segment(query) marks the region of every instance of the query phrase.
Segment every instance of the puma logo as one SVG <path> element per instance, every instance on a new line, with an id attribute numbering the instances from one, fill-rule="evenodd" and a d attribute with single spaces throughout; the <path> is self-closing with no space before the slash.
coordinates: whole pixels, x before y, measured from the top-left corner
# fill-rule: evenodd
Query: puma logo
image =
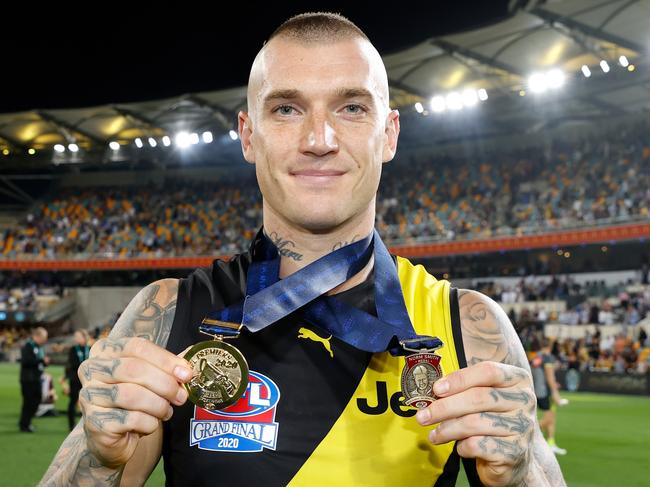
<path id="1" fill-rule="evenodd" d="M 301 327 L 299 330 L 298 338 L 309 339 L 316 342 L 320 342 L 324 346 L 326 350 L 330 355 L 333 358 L 334 355 L 331 346 L 330 341 L 332 337 L 331 335 L 327 338 L 320 337 L 316 333 L 311 330 L 307 328 Z"/>

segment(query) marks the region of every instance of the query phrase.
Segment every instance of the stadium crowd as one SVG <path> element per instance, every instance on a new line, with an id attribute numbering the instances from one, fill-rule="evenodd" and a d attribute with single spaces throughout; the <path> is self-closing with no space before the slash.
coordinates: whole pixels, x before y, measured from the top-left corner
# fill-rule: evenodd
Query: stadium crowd
<path id="1" fill-rule="evenodd" d="M 557 143 L 549 150 L 530 149 L 511 154 L 487 154 L 480 161 L 441 157 L 435 160 L 397 161 L 386 166 L 377 206 L 377 226 L 386 241 L 393 243 L 407 243 L 422 240 L 449 240 L 550 231 L 562 228 L 647 218 L 650 214 L 650 132 L 644 124 L 605 137 L 588 138 L 579 143 Z M 59 189 L 32 207 L 18 227 L 0 230 L 0 258 L 83 258 L 91 255 L 108 258 L 137 256 L 150 257 L 229 254 L 244 248 L 262 220 L 260 195 L 255 181 L 240 178 L 237 182 L 170 181 L 164 188 L 142 187 Z"/>
<path id="2" fill-rule="evenodd" d="M 602 336 L 600 330 L 579 339 L 567 338 L 553 341 L 551 352 L 558 362 L 560 368 L 569 369 L 622 373 L 633 373 L 644 374 L 650 372 L 650 344 L 645 328 L 640 328 L 638 335 L 632 338 L 622 333 L 615 335 Z M 539 350 L 540 333 L 528 328 L 519 334 L 526 351 Z"/>

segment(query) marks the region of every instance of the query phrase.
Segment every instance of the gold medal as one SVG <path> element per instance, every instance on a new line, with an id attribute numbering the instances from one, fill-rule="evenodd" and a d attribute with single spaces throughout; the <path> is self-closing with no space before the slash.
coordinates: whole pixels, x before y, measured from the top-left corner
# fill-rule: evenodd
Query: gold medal
<path id="1" fill-rule="evenodd" d="M 223 409 L 233 404 L 243 396 L 247 388 L 249 379 L 249 371 L 247 362 L 241 352 L 235 347 L 223 341 L 221 336 L 215 336 L 215 340 L 200 342 L 193 346 L 183 357 L 192 365 L 193 373 L 193 378 L 184 386 L 188 392 L 189 400 L 196 405 L 205 409 L 213 411 Z"/>

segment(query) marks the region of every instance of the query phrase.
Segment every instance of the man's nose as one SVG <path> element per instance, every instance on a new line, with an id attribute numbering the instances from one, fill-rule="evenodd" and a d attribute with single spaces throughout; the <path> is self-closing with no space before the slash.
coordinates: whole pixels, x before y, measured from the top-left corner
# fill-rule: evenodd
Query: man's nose
<path id="1" fill-rule="evenodd" d="M 301 142 L 301 152 L 318 156 L 323 156 L 329 153 L 336 152 L 339 150 L 336 132 L 333 125 L 326 114 L 320 113 L 313 113 L 306 119 L 303 136 Z"/>

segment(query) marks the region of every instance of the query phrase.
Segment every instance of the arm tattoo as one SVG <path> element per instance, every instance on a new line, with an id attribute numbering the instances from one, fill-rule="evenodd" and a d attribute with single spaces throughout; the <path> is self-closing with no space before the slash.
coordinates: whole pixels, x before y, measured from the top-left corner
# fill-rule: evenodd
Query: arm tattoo
<path id="1" fill-rule="evenodd" d="M 92 421 L 97 427 L 103 427 L 107 422 L 116 421 L 124 424 L 129 416 L 127 411 L 116 409 L 111 411 L 99 413 L 83 419 L 64 441 L 38 487 L 79 486 L 119 486 L 125 465 L 110 467 L 104 466 L 92 452 L 88 439 L 84 431 L 84 421 Z M 105 346 L 119 353 L 123 342 L 122 338 L 138 336 L 148 339 L 162 347 L 166 346 L 175 315 L 178 290 L 178 279 L 162 279 L 151 284 L 141 290 L 128 305 L 115 325 Z M 84 369 L 83 373 L 91 376 L 95 373 L 109 375 L 113 373 L 119 364 L 119 358 L 101 365 L 94 364 Z M 110 388 L 87 388 L 82 392 L 88 400 L 94 395 L 109 397 L 114 401 L 118 392 L 117 386 Z"/>
<path id="2" fill-rule="evenodd" d="M 475 291 L 459 290 L 459 307 L 464 350 L 470 366 L 485 361 L 499 362 L 519 367 L 520 371 L 506 371 L 504 377 L 504 383 L 531 376 L 530 366 L 518 336 L 506 314 L 500 306 L 489 298 Z M 479 443 L 479 447 L 486 453 L 497 453 L 514 460 L 523 456 L 524 460 L 515 465 L 512 472 L 512 479 L 519 485 L 565 485 L 558 462 L 546 444 L 535 420 L 527 436 L 533 435 L 533 443 L 526 449 L 517 442 L 495 437 L 485 437 Z M 495 402 L 506 400 L 519 402 L 527 406 L 528 411 L 534 411 L 536 403 L 531 395 L 525 391 L 506 391 L 495 387 L 490 393 Z M 507 424 L 515 434 L 524 422 L 518 423 L 518 418 L 509 418 L 499 415 L 499 420 Z M 520 410 L 520 418 L 530 421 Z M 496 420 L 488 413 L 483 413 L 488 418 Z"/>
<path id="3" fill-rule="evenodd" d="M 268 236 L 277 248 L 279 255 L 281 256 L 290 258 L 296 261 L 301 261 L 303 258 L 303 254 L 299 253 L 291 249 L 296 247 L 295 242 L 284 238 L 280 236 L 275 232 L 271 232 L 271 233 L 266 235 Z"/>
<path id="4" fill-rule="evenodd" d="M 488 298 L 476 292 L 464 290 L 459 290 L 459 303 L 462 333 L 468 359 L 468 365 L 474 365 L 483 361 L 495 361 L 517 366 L 528 372 L 529 366 L 518 337 L 506 314 L 496 303 L 492 304 L 487 301 Z"/>
<path id="5" fill-rule="evenodd" d="M 516 417 L 500 415 L 501 414 L 487 413 L 488 412 L 481 413 L 481 417 L 491 420 L 493 427 L 500 427 L 512 432 L 523 433 L 527 432 L 530 428 L 531 422 L 520 410 Z"/>
<path id="6" fill-rule="evenodd" d="M 88 449 L 82 423 L 79 423 L 66 439 L 61 446 L 48 470 L 37 487 L 61 487 L 73 485 L 82 487 L 101 486 L 119 486 L 124 467 L 112 468 L 103 466 L 92 454 Z"/>
<path id="7" fill-rule="evenodd" d="M 517 441 L 507 441 L 501 438 L 495 437 L 483 437 L 479 442 L 479 446 L 484 453 L 495 454 L 499 454 L 512 460 L 517 460 L 523 452 L 523 448 Z M 493 448 L 489 449 L 489 444 L 492 444 Z"/>
<path id="8" fill-rule="evenodd" d="M 149 285 L 140 292 L 134 300 L 139 302 L 130 310 L 132 302 L 123 313 L 111 334 L 111 338 L 117 338 L 137 336 L 147 339 L 165 348 L 168 339 L 175 314 L 176 306 L 176 296 L 179 283 L 169 284 L 163 282 L 171 280 L 163 280 Z"/>

